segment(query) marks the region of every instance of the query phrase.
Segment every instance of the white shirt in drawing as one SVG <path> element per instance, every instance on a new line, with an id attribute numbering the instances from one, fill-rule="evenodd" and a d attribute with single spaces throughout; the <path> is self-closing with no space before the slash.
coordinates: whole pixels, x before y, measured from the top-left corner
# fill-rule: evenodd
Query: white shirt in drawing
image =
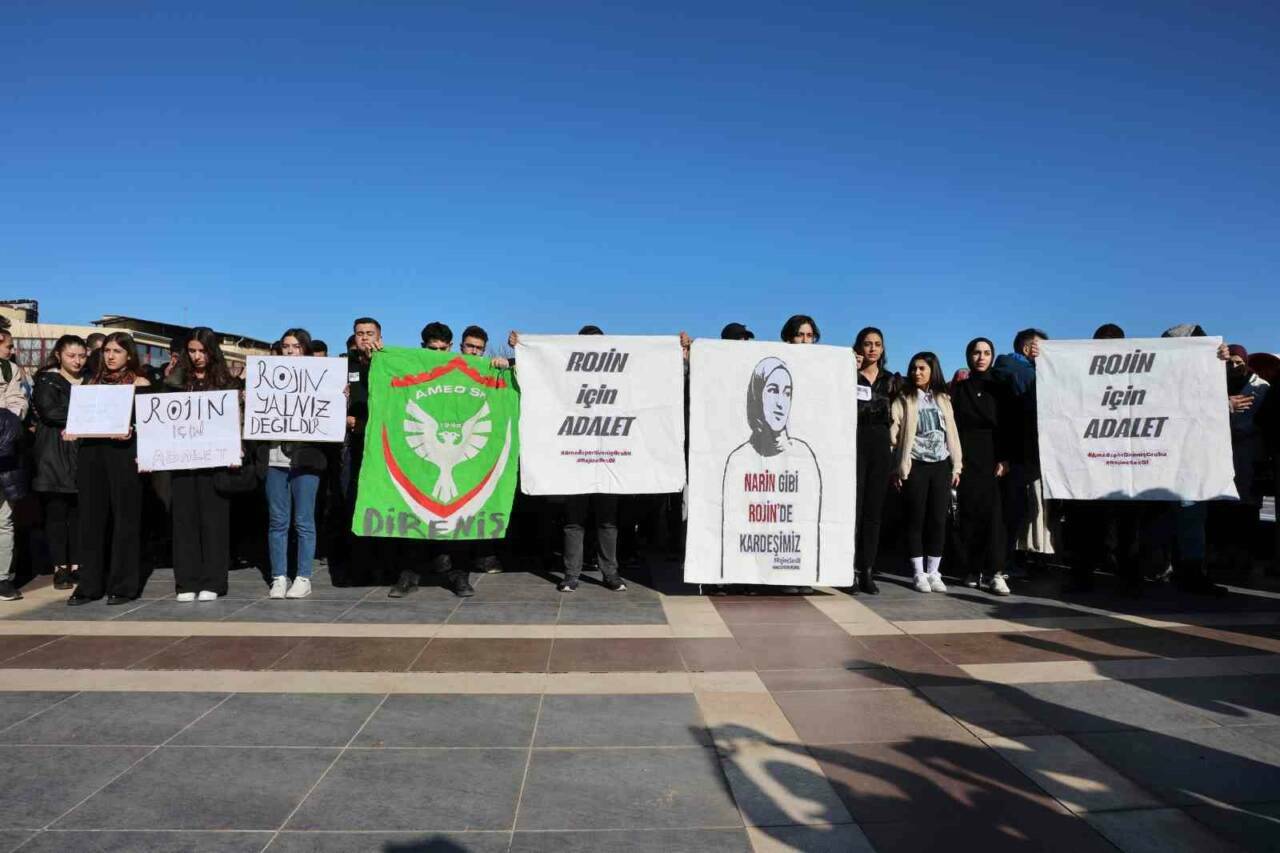
<path id="1" fill-rule="evenodd" d="M 771 356 L 758 362 L 750 377 L 746 405 L 746 418 L 751 436 L 728 455 L 723 477 L 721 576 L 730 582 L 795 585 L 820 583 L 821 564 L 820 529 L 822 498 L 821 472 L 815 455 L 807 443 L 788 434 L 794 381 L 784 361 Z"/>

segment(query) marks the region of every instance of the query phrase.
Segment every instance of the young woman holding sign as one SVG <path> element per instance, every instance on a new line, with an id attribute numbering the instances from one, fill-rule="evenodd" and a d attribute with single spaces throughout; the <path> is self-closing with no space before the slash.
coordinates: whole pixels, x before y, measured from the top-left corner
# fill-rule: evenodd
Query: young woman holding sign
<path id="1" fill-rule="evenodd" d="M 136 598 L 139 590 L 140 533 L 142 486 L 136 463 L 136 438 L 131 430 L 122 436 L 80 439 L 76 477 L 80 515 L 80 569 L 78 585 L 68 601 L 71 606 L 82 605 L 107 595 L 108 605 L 123 605 Z M 106 335 L 93 375 L 86 382 L 93 385 L 132 385 L 138 388 L 148 387 L 150 383 L 143 373 L 132 336 L 122 331 Z"/>
<path id="2" fill-rule="evenodd" d="M 310 596 L 312 569 L 316 546 L 315 505 L 321 477 L 327 467 L 326 446 L 318 443 L 276 442 L 258 442 L 256 457 L 259 467 L 265 469 L 265 488 L 269 512 L 268 542 L 272 579 L 269 596 L 273 599 L 298 599 Z M 282 356 L 313 356 L 313 341 L 306 329 L 294 328 L 285 331 L 281 338 Z M 288 545 L 291 523 L 296 536 L 296 576 L 291 585 L 288 576 Z"/>
<path id="3" fill-rule="evenodd" d="M 194 469 L 172 471 L 172 498 L 173 559 L 177 600 L 183 602 L 216 600 L 220 594 L 225 594 L 230 560 L 230 499 L 218 490 L 215 479 L 219 469 Z M 188 334 L 176 368 L 165 381 L 166 390 L 192 392 L 217 391 L 237 388 L 240 384 L 231 376 L 216 333 L 207 327 L 196 327 Z"/>
<path id="4" fill-rule="evenodd" d="M 54 585 L 56 589 L 71 589 L 79 566 L 79 510 L 76 478 L 78 442 L 64 440 L 63 431 L 66 425 L 72 387 L 81 383 L 88 350 L 84 339 L 74 335 L 64 335 L 59 339 L 35 380 L 32 395 L 32 411 L 36 425 L 33 451 L 35 464 L 33 487 L 40 497 L 44 512 L 44 529 L 54 568 Z"/>
<path id="5" fill-rule="evenodd" d="M 908 385 L 892 403 L 891 437 L 896 453 L 897 467 L 893 476 L 894 485 L 903 491 L 906 505 L 907 550 L 914 572 L 914 588 L 922 593 L 947 591 L 940 572 L 951 489 L 959 485 L 962 467 L 962 453 L 955 417 L 937 357 L 930 351 L 915 354 L 909 363 Z"/>

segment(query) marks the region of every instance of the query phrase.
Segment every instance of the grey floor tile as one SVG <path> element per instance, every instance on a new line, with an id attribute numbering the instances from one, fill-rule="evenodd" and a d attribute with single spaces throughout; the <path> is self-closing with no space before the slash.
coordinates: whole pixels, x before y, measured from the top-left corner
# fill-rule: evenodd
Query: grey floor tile
<path id="1" fill-rule="evenodd" d="M 242 693 L 233 696 L 179 735 L 172 745 L 247 746 L 293 746 L 344 747 L 378 704 L 382 697 L 374 694 L 257 694 Z"/>
<path id="2" fill-rule="evenodd" d="M 1240 806 L 1212 805 L 1188 807 L 1184 811 L 1211 829 L 1214 833 L 1235 843 L 1246 850 L 1262 853 L 1280 853 L 1280 802 Z"/>
<path id="3" fill-rule="evenodd" d="M 381 599 L 361 601 L 339 617 L 338 622 L 345 623 L 397 624 L 441 624 L 447 621 L 457 605 L 451 603 Z"/>
<path id="4" fill-rule="evenodd" d="M 535 747 L 602 746 L 706 746 L 711 742 L 696 700 L 692 695 L 546 695 L 543 700 L 535 743 Z"/>
<path id="5" fill-rule="evenodd" d="M 361 732 L 353 746 L 360 747 L 528 747 L 532 738 L 539 697 L 535 695 L 428 695 L 394 694 L 389 697 Z"/>
<path id="6" fill-rule="evenodd" d="M 610 830 L 567 832 L 515 832 L 510 853 L 597 853 L 604 850 L 613 853 L 751 853 L 752 847 L 743 829 L 697 830 Z"/>
<path id="7" fill-rule="evenodd" d="M 516 830 L 635 829 L 731 827 L 742 822 L 713 748 L 642 748 L 628 749 L 534 750 L 524 791 Z"/>
<path id="8" fill-rule="evenodd" d="M 848 824 L 829 826 L 781 826 L 764 828 L 755 830 L 757 840 L 756 853 L 783 853 L 787 851 L 802 851 L 806 853 L 876 853 L 870 841 L 858 826 Z"/>
<path id="9" fill-rule="evenodd" d="M 68 853 L 72 851 L 93 851 L 97 853 L 257 853 L 273 838 L 270 832 L 175 831 L 129 832 L 71 831 L 53 830 L 42 833 L 21 849 L 22 853 Z"/>
<path id="10" fill-rule="evenodd" d="M 346 752 L 293 817 L 287 828 L 293 830 L 393 831 L 510 829 L 528 752 L 521 749 L 430 749 L 426 750 L 358 750 Z"/>
<path id="11" fill-rule="evenodd" d="M 81 606 L 71 607 L 66 605 L 65 598 L 28 611 L 17 613 L 5 613 L 0 610 L 0 618 L 45 621 L 106 621 L 115 619 L 130 610 L 148 603 L 142 600 L 118 606 L 108 606 L 104 599 Z"/>
<path id="12" fill-rule="evenodd" d="M 12 828 L 39 828 L 56 818 L 130 766 L 149 751 L 149 747 L 90 747 L 0 746 L 0 822 Z"/>
<path id="13" fill-rule="evenodd" d="M 1085 815 L 1085 820 L 1124 853 L 1243 853 L 1238 847 L 1213 833 L 1181 810 L 1175 809 L 1146 810 L 1099 813 Z"/>
<path id="14" fill-rule="evenodd" d="M 171 693 L 83 692 L 48 710 L 31 720 L 4 733 L 0 739 L 10 743 L 64 745 L 159 745 L 220 702 L 226 694 Z"/>
<path id="15" fill-rule="evenodd" d="M 1244 734 L 1241 728 L 1217 728 L 1164 733 L 1132 731 L 1073 735 L 1073 739 L 1115 769 L 1172 805 L 1199 805 L 1205 798 L 1228 803 L 1270 802 L 1280 801 L 1280 750 Z"/>
<path id="16" fill-rule="evenodd" d="M 158 750 L 67 816 L 54 828 L 77 829 L 215 829 L 267 830 L 278 828 L 339 752 L 333 749 L 227 748 L 215 747 L 168 747 Z"/>
<path id="17" fill-rule="evenodd" d="M 449 620 L 450 624 L 551 624 L 555 622 L 560 608 L 559 602 L 488 603 L 468 601 L 454 610 Z"/>
<path id="18" fill-rule="evenodd" d="M 1244 734 L 1249 737 L 1255 738 L 1280 750 L 1280 725 L 1261 725 L 1259 726 L 1244 726 L 1236 727 L 1236 730 Z"/>
<path id="19" fill-rule="evenodd" d="M 346 601 L 353 602 L 363 600 L 370 591 L 369 587 L 336 587 L 325 577 L 313 576 L 312 590 L 310 596 L 305 600 L 318 601 Z"/>
<path id="20" fill-rule="evenodd" d="M 151 601 L 122 615 L 117 621 L 220 621 L 253 603 L 250 599 L 238 598 L 221 598 L 212 602 L 178 602 L 170 598 Z"/>
<path id="21" fill-rule="evenodd" d="M 268 849 L 268 853 L 507 853 L 511 837 L 511 832 L 490 831 L 449 833 L 423 831 L 419 832 L 380 832 L 358 833 L 326 832 L 282 832 Z"/>
<path id="22" fill-rule="evenodd" d="M 1193 707 L 1132 684 L 1119 681 L 1089 681 L 1083 682 L 1028 684 L 1001 691 L 1003 695 L 1033 718 L 1059 732 L 1068 733 L 1138 729 L 1156 731 L 1170 731 L 1217 726 Z"/>
<path id="23" fill-rule="evenodd" d="M 588 625 L 597 624 L 666 624 L 665 612 L 659 604 L 634 604 L 621 601 L 605 601 L 599 602 L 574 600 L 564 602 L 558 620 L 560 624 Z"/>
<path id="24" fill-rule="evenodd" d="M 43 711 L 72 695 L 68 692 L 7 691 L 0 693 L 0 726 L 7 727 L 14 725 L 32 715 Z M 6 739 L 0 735 L 0 740 Z"/>
<path id="25" fill-rule="evenodd" d="M 326 623 L 332 622 L 345 612 L 353 607 L 356 602 L 344 601 L 322 601 L 300 600 L 288 601 L 262 600 L 251 604 L 228 617 L 228 621 L 269 622 L 284 622 L 303 623 L 307 622 Z"/>
<path id="26" fill-rule="evenodd" d="M 1184 704 L 1202 716 L 1224 726 L 1259 725 L 1280 725 L 1280 676 L 1253 675 L 1204 678 L 1186 678 L 1135 680 L 1134 685 Z"/>
<path id="27" fill-rule="evenodd" d="M 33 832 L 25 830 L 6 830 L 0 829 L 0 851 L 8 852 L 16 849 L 25 841 L 32 837 Z"/>

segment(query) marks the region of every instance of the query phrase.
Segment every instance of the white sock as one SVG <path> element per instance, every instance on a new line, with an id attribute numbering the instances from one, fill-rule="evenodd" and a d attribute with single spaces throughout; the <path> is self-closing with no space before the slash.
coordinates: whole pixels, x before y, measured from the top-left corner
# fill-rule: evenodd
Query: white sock
<path id="1" fill-rule="evenodd" d="M 915 575 L 919 576 L 925 573 L 924 566 L 924 557 L 911 557 L 910 561 L 914 570 Z"/>
<path id="2" fill-rule="evenodd" d="M 932 575 L 938 575 L 941 561 L 941 556 L 926 556 L 925 561 L 927 574 Z"/>

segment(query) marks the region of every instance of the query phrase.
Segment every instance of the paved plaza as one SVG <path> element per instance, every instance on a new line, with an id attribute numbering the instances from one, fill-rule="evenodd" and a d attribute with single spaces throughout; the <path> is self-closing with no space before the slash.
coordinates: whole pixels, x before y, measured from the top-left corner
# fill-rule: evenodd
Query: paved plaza
<path id="1" fill-rule="evenodd" d="M 270 602 L 256 570 L 234 572 L 229 596 L 214 603 L 177 604 L 170 573 L 158 571 L 133 605 L 65 607 L 66 593 L 34 586 L 0 613 L 0 851 L 582 851 L 688 853 L 727 851 L 1161 851 L 1280 850 L 1280 593 L 1237 588 L 1223 600 L 1187 598 L 1162 585 L 1133 600 L 1109 592 L 1063 597 L 1055 574 L 1014 586 L 1021 594 L 1000 600 L 956 584 L 948 595 L 914 593 L 903 578 L 884 578 L 875 598 L 822 589 L 810 596 L 702 596 L 680 583 L 678 566 L 658 563 L 626 573 L 629 591 L 615 594 L 586 578 L 576 594 L 560 595 L 548 578 L 522 573 L 478 576 L 473 600 L 431 586 L 396 601 L 378 587 L 335 588 L 321 568 L 310 600 Z"/>

